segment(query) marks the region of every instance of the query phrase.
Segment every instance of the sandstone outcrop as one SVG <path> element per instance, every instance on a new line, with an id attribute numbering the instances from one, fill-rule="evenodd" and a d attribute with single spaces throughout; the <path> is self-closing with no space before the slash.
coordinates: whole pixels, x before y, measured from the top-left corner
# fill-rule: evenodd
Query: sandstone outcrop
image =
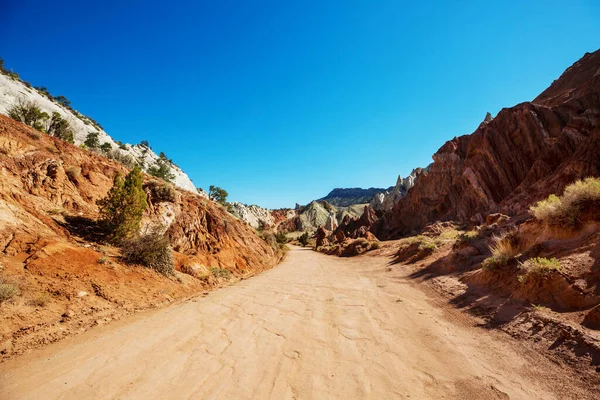
<path id="1" fill-rule="evenodd" d="M 422 174 L 411 189 L 390 211 L 383 214 L 383 223 L 376 229 L 369 229 L 381 237 L 396 237 L 418 231 L 430 222 L 448 220 L 481 223 L 487 214 L 498 212 L 510 215 L 525 214 L 531 204 L 553 193 L 560 193 L 567 184 L 579 178 L 600 175 L 600 92 L 600 50 L 586 55 L 571 67 L 545 91 L 532 102 L 527 102 L 501 110 L 495 118 L 486 120 L 473 134 L 457 137 L 445 143 L 433 156 L 434 161 L 426 174 Z"/>

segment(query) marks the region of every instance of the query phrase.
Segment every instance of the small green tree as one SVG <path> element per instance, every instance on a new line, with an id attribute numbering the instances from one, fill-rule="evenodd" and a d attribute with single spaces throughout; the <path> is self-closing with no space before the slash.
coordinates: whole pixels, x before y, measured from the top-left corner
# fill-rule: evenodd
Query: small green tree
<path id="1" fill-rule="evenodd" d="M 15 105 L 8 109 L 8 115 L 13 119 L 21 122 L 32 127 L 37 130 L 42 131 L 44 130 L 45 121 L 48 121 L 49 115 L 41 110 L 34 101 L 27 101 L 21 98 L 17 100 Z"/>
<path id="2" fill-rule="evenodd" d="M 56 103 L 57 102 L 66 108 L 71 108 L 71 102 L 64 96 L 56 96 L 55 99 Z"/>
<path id="3" fill-rule="evenodd" d="M 107 153 L 111 151 L 112 149 L 112 145 L 110 143 L 106 142 L 100 146 L 100 149 L 105 153 Z"/>
<path id="4" fill-rule="evenodd" d="M 225 206 L 227 202 L 228 192 L 225 190 L 219 187 L 212 185 L 209 188 L 209 197 L 210 199 L 219 203 Z"/>
<path id="5" fill-rule="evenodd" d="M 84 143 L 88 148 L 93 149 L 98 148 L 100 145 L 99 138 L 99 134 L 96 132 L 89 132 Z"/>
<path id="6" fill-rule="evenodd" d="M 302 246 L 307 246 L 309 238 L 309 236 L 307 232 L 304 232 L 298 239 Z"/>
<path id="7" fill-rule="evenodd" d="M 171 169 L 166 160 L 159 158 L 154 165 L 149 168 L 147 172 L 151 175 L 162 179 L 167 182 L 171 182 L 175 179 L 175 175 L 171 171 Z"/>
<path id="8" fill-rule="evenodd" d="M 63 119 L 58 112 L 53 112 L 51 116 L 46 125 L 46 131 L 49 135 L 57 137 L 70 143 L 74 143 L 74 134 L 67 120 Z"/>
<path id="9" fill-rule="evenodd" d="M 146 195 L 143 189 L 143 176 L 140 168 L 136 166 L 129 173 L 124 180 L 119 173 L 115 176 L 112 187 L 105 198 L 96 202 L 100 208 L 101 218 L 114 240 L 121 240 L 136 234 L 139 230 L 142 216 L 147 206 Z"/>

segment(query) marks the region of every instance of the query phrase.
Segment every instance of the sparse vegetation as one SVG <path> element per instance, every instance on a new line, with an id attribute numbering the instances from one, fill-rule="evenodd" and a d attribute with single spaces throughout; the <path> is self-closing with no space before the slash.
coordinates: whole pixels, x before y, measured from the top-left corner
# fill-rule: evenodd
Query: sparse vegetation
<path id="1" fill-rule="evenodd" d="M 50 135 L 61 139 L 70 143 L 74 143 L 74 134 L 68 121 L 62 118 L 58 112 L 53 112 L 51 117 L 47 120 L 46 127 L 46 132 Z"/>
<path id="2" fill-rule="evenodd" d="M 559 261 L 555 258 L 548 259 L 541 257 L 537 257 L 526 260 L 523 264 L 522 262 L 519 267 L 525 272 L 518 277 L 519 282 L 524 283 L 531 279 L 535 277 L 542 277 L 547 275 L 553 271 L 559 271 L 563 268 Z"/>
<path id="3" fill-rule="evenodd" d="M 36 103 L 19 98 L 14 106 L 8 109 L 8 114 L 10 118 L 30 126 L 39 131 L 44 131 L 45 123 L 49 118 L 49 115 L 41 110 Z"/>
<path id="4" fill-rule="evenodd" d="M 37 292 L 30 301 L 30 305 L 38 307 L 45 307 L 52 299 L 51 295 L 47 292 Z"/>
<path id="5" fill-rule="evenodd" d="M 98 264 L 105 264 L 109 262 L 109 258 L 107 257 L 100 257 L 97 261 Z"/>
<path id="6" fill-rule="evenodd" d="M 579 180 L 567 186 L 564 191 L 563 195 L 559 197 L 553 194 L 546 199 L 537 203 L 533 206 L 529 208 L 535 218 L 551 225 L 565 225 L 572 226 L 576 224 L 583 208 L 587 205 L 598 207 L 600 204 L 600 178 L 594 178 L 590 177 L 583 180 Z"/>
<path id="7" fill-rule="evenodd" d="M 174 275 L 174 264 L 172 251 L 169 240 L 166 236 L 155 231 L 123 241 L 122 252 L 124 259 L 131 263 L 139 264 L 152 269 L 166 276 Z"/>
<path id="8" fill-rule="evenodd" d="M 114 149 L 105 153 L 105 156 L 124 165 L 125 166 L 130 169 L 134 168 L 137 164 L 137 163 L 134 158 L 130 155 L 121 153 L 119 150 Z"/>
<path id="9" fill-rule="evenodd" d="M 485 259 L 482 263 L 482 268 L 488 271 L 492 271 L 505 266 L 512 260 L 520 254 L 522 250 L 515 242 L 514 236 L 510 235 L 502 238 L 493 238 L 495 243 L 490 246 L 491 256 Z"/>
<path id="10" fill-rule="evenodd" d="M 108 193 L 107 197 L 97 202 L 104 223 L 114 239 L 119 240 L 134 235 L 139 229 L 142 216 L 147 206 L 146 199 L 146 195 L 143 189 L 143 179 L 140 167 L 136 167 L 123 179 L 119 173 L 114 177 L 113 186 Z"/>
<path id="11" fill-rule="evenodd" d="M 148 168 L 147 172 L 151 175 L 162 179 L 167 182 L 171 182 L 175 179 L 175 175 L 171 171 L 170 166 L 166 160 L 159 158 L 154 165 Z"/>
<path id="12" fill-rule="evenodd" d="M 209 188 L 209 199 L 219 203 L 224 206 L 226 206 L 227 202 L 228 192 L 225 190 L 219 187 L 212 185 Z"/>
<path id="13" fill-rule="evenodd" d="M 17 296 L 21 294 L 19 287 L 13 284 L 9 283 L 0 283 L 0 303 L 10 300 Z"/>
<path id="14" fill-rule="evenodd" d="M 290 241 L 285 233 L 280 231 L 280 232 L 275 233 L 275 238 L 277 243 L 285 245 L 286 244 Z"/>
<path id="15" fill-rule="evenodd" d="M 228 270 L 223 268 L 214 267 L 210 269 L 211 274 L 216 278 L 219 278 L 227 280 L 231 278 L 232 273 Z"/>
<path id="16" fill-rule="evenodd" d="M 65 169 L 65 173 L 67 176 L 69 180 L 73 182 L 77 180 L 81 173 L 81 168 L 77 166 L 67 166 Z"/>
<path id="17" fill-rule="evenodd" d="M 301 236 L 298 237 L 298 240 L 302 246 L 306 247 L 308 244 L 309 240 L 309 236 L 308 232 L 304 232 Z"/>
<path id="18" fill-rule="evenodd" d="M 106 154 L 110 152 L 112 149 L 112 145 L 110 143 L 106 142 L 104 142 L 100 147 L 101 151 Z"/>
<path id="19" fill-rule="evenodd" d="M 177 193 L 174 187 L 168 184 L 152 181 L 148 183 L 144 186 L 148 189 L 153 202 L 177 202 Z"/>
<path id="20" fill-rule="evenodd" d="M 95 149 L 99 147 L 100 145 L 98 132 L 89 132 L 84 143 L 89 149 Z"/>

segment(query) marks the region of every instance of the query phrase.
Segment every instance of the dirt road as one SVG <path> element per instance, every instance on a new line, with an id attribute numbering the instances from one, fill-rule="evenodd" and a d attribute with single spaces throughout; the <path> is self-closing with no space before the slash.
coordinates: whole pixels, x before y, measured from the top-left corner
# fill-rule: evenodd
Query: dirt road
<path id="1" fill-rule="evenodd" d="M 295 247 L 281 265 L 261 275 L 212 293 L 208 296 L 139 315 L 49 347 L 0 366 L 0 399 L 260 399 L 348 399 L 439 398 L 484 399 L 504 398 L 533 399 L 565 398 L 576 393 L 561 369 L 503 334 L 476 327 L 457 311 L 442 307 L 406 277 L 391 279 L 385 258 L 358 257 L 353 259 L 339 259 Z"/>

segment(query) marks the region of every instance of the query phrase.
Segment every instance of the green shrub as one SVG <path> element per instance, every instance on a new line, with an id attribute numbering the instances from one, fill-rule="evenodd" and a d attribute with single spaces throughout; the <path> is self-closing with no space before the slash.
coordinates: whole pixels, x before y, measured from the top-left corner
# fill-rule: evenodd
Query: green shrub
<path id="1" fill-rule="evenodd" d="M 146 195 L 143 189 L 143 179 L 140 167 L 136 167 L 123 179 L 118 172 L 114 179 L 112 187 L 105 198 L 97 202 L 100 209 L 102 220 L 115 240 L 119 240 L 138 233 L 142 216 L 147 206 L 146 199 Z"/>
<path id="2" fill-rule="evenodd" d="M 89 132 L 84 143 L 89 149 L 95 149 L 99 147 L 100 146 L 99 137 L 99 133 L 97 132 Z"/>
<path id="3" fill-rule="evenodd" d="M 147 172 L 151 175 L 162 179 L 167 182 L 171 182 L 175 179 L 175 175 L 171 172 L 171 168 L 168 163 L 168 162 L 164 160 L 159 158 L 154 165 L 149 168 Z"/>
<path id="4" fill-rule="evenodd" d="M 112 145 L 110 143 L 106 142 L 101 145 L 100 146 L 100 150 L 101 148 L 102 152 L 107 153 L 111 151 L 112 149 Z"/>
<path id="5" fill-rule="evenodd" d="M 10 300 L 15 297 L 20 295 L 21 293 L 19 287 L 13 284 L 7 283 L 0 283 L 0 303 Z"/>
<path id="6" fill-rule="evenodd" d="M 50 135 L 61 139 L 70 143 L 74 143 L 74 134 L 72 130 L 68 121 L 62 118 L 58 112 L 53 112 L 46 125 L 46 132 Z"/>
<path id="7" fill-rule="evenodd" d="M 8 109 L 8 117 L 32 127 L 39 131 L 43 131 L 46 122 L 49 118 L 49 115 L 41 110 L 35 102 L 19 98 L 16 103 L 16 104 Z"/>
<path id="8" fill-rule="evenodd" d="M 130 169 L 134 168 L 137 164 L 137 163 L 134 158 L 130 155 L 121 153 L 119 150 L 114 149 L 105 153 L 105 156 L 110 159 L 118 162 Z"/>
<path id="9" fill-rule="evenodd" d="M 227 202 L 228 192 L 225 190 L 219 187 L 212 185 L 209 188 L 209 199 L 217 202 L 224 206 L 225 206 Z"/>
<path id="10" fill-rule="evenodd" d="M 289 240 L 284 232 L 276 232 L 275 235 L 276 242 L 280 244 L 287 244 Z"/>
<path id="11" fill-rule="evenodd" d="M 549 259 L 541 257 L 537 257 L 526 260 L 524 263 L 520 264 L 521 269 L 525 272 L 521 275 L 518 278 L 521 283 L 526 283 L 530 279 L 534 277 L 542 277 L 548 275 L 552 271 L 559 271 L 563 268 L 559 261 L 555 258 Z"/>
<path id="12" fill-rule="evenodd" d="M 576 224 L 581 213 L 582 209 L 585 205 L 597 206 L 600 201 L 600 178 L 594 178 L 590 177 L 583 180 L 579 180 L 567 186 L 564 191 L 563 195 L 559 197 L 553 194 L 546 199 L 529 208 L 535 218 L 551 225 L 559 225 L 563 224 L 572 226 Z"/>
<path id="13" fill-rule="evenodd" d="M 146 184 L 145 187 L 150 193 L 151 198 L 153 202 L 170 202 L 174 203 L 177 202 L 177 193 L 174 187 L 168 184 L 151 181 Z"/>
<path id="14" fill-rule="evenodd" d="M 308 246 L 309 236 L 308 232 L 304 232 L 298 239 L 302 246 Z"/>
<path id="15" fill-rule="evenodd" d="M 139 236 L 123 241 L 122 252 L 124 259 L 131 263 L 139 264 L 152 269 L 166 276 L 171 276 L 174 272 L 174 266 L 173 255 L 169 240 L 166 236 L 156 232 L 152 232 L 147 234 Z"/>

